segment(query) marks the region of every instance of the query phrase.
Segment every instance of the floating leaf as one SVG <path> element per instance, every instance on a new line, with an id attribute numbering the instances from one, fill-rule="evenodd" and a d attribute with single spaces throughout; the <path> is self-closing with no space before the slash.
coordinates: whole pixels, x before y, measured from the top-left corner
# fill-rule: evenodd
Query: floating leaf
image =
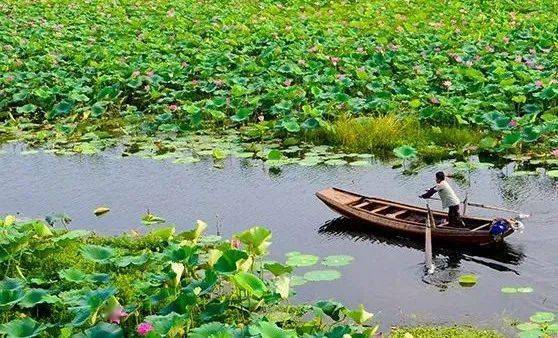
<path id="1" fill-rule="evenodd" d="M 467 287 L 471 287 L 473 286 L 477 283 L 477 279 L 478 280 L 476 276 L 472 274 L 464 274 L 466 275 L 461 275 L 459 278 L 459 284 L 462 286 Z"/>
<path id="2" fill-rule="evenodd" d="M 335 255 L 331 256 L 328 256 L 323 260 L 322 264 L 328 266 L 342 266 L 350 264 L 354 258 L 352 256 L 344 255 Z"/>
<path id="3" fill-rule="evenodd" d="M 166 220 L 149 212 L 148 212 L 142 216 L 141 220 L 144 225 L 151 225 L 160 223 L 164 223 L 167 221 Z"/>
<path id="4" fill-rule="evenodd" d="M 107 207 L 99 207 L 94 210 L 94 213 L 96 216 L 100 216 L 109 212 L 111 210 Z"/>
<path id="5" fill-rule="evenodd" d="M 317 263 L 319 259 L 319 257 L 314 255 L 304 254 L 297 253 L 297 254 L 288 255 L 287 259 L 286 264 L 290 266 L 296 267 L 311 266 Z"/>
<path id="6" fill-rule="evenodd" d="M 416 149 L 412 147 L 407 145 L 404 145 L 394 149 L 393 152 L 397 157 L 403 159 L 407 159 L 416 158 L 417 154 L 417 153 Z"/>
<path id="7" fill-rule="evenodd" d="M 273 149 L 268 152 L 267 157 L 268 160 L 279 160 L 282 158 L 282 154 L 279 150 L 275 149 Z"/>
<path id="8" fill-rule="evenodd" d="M 221 160 L 226 158 L 227 156 L 227 154 L 221 149 L 217 148 L 212 151 L 212 155 L 215 160 Z"/>
<path id="9" fill-rule="evenodd" d="M 291 279 L 290 284 L 292 286 L 300 286 L 306 284 L 308 281 L 302 276 L 294 275 L 290 277 L 292 278 Z"/>
<path id="10" fill-rule="evenodd" d="M 535 323 L 529 322 L 525 322 L 527 323 L 522 323 L 517 325 L 516 328 L 521 331 L 539 330 L 540 329 L 540 325 Z"/>
<path id="11" fill-rule="evenodd" d="M 514 294 L 518 292 L 518 289 L 513 287 L 505 287 L 501 288 L 501 290 L 502 293 L 510 294 Z"/>
<path id="12" fill-rule="evenodd" d="M 548 312 L 537 312 L 529 318 L 531 322 L 541 324 L 553 322 L 555 318 L 555 314 Z"/>
<path id="13" fill-rule="evenodd" d="M 341 278 L 341 274 L 339 271 L 333 270 L 315 270 L 313 271 L 309 271 L 304 274 L 304 278 L 309 281 L 330 281 Z"/>
<path id="14" fill-rule="evenodd" d="M 349 165 L 359 167 L 368 167 L 372 165 L 369 161 L 363 160 L 357 160 L 359 161 L 354 161 L 349 163 Z"/>
<path id="15" fill-rule="evenodd" d="M 534 289 L 531 287 L 518 287 L 517 290 L 517 292 L 522 293 L 530 293 L 534 292 Z"/>
<path id="16" fill-rule="evenodd" d="M 340 159 L 329 159 L 331 160 L 327 160 L 324 162 L 326 165 L 335 166 L 344 165 L 348 163 L 347 161 Z"/>

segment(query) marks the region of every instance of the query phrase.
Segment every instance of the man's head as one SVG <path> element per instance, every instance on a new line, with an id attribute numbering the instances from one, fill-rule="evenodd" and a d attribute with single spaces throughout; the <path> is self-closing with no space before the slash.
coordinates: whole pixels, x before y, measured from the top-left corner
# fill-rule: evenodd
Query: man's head
<path id="1" fill-rule="evenodd" d="M 439 183 L 443 181 L 444 181 L 445 177 L 445 176 L 444 172 L 440 171 L 438 173 L 437 171 L 435 175 L 436 179 L 436 182 Z"/>

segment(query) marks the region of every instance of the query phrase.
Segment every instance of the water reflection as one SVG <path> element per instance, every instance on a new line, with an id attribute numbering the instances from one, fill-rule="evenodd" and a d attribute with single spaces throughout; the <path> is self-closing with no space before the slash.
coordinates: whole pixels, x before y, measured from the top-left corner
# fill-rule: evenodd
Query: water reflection
<path id="1" fill-rule="evenodd" d="M 433 259 L 436 266 L 435 274 L 429 275 L 423 272 L 421 277 L 423 282 L 437 286 L 441 289 L 445 289 L 449 283 L 455 282 L 463 272 L 460 268 L 463 261 L 472 262 L 479 264 L 499 272 L 510 272 L 521 275 L 517 269 L 525 257 L 522 247 L 504 242 L 497 247 L 485 248 L 470 248 L 436 244 L 433 249 Z M 325 236 L 346 237 L 358 242 L 365 241 L 377 244 L 404 247 L 424 252 L 424 242 L 419 240 L 371 228 L 369 224 L 343 217 L 339 217 L 328 221 L 320 227 L 318 232 Z"/>

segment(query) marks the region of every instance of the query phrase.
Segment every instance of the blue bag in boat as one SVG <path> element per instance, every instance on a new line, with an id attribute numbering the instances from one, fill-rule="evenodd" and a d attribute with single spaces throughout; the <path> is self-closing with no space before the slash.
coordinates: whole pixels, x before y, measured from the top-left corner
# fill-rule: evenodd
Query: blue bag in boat
<path id="1" fill-rule="evenodd" d="M 495 219 L 493 221 L 489 232 L 493 239 L 493 240 L 498 241 L 502 240 L 505 233 L 507 233 L 511 225 L 510 225 L 509 221 L 508 221 L 504 219 Z"/>

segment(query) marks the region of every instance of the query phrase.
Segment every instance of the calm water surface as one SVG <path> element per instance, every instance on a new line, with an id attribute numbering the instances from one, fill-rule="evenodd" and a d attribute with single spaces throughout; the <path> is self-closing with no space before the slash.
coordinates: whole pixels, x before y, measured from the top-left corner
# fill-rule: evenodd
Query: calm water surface
<path id="1" fill-rule="evenodd" d="M 190 165 L 130 157 L 122 158 L 116 150 L 93 156 L 71 156 L 59 157 L 49 154 L 21 155 L 21 145 L 7 145 L 0 156 L 3 164 L 0 168 L 0 213 L 19 213 L 27 217 L 43 217 L 54 212 L 63 212 L 73 217 L 72 227 L 92 230 L 105 234 L 117 234 L 133 229 L 142 229 L 139 219 L 147 209 L 184 229 L 190 228 L 198 218 L 210 223 L 209 233 L 215 233 L 218 225 L 225 236 L 255 225 L 265 225 L 273 231 L 273 258 L 283 260 L 286 252 L 295 250 L 318 255 L 349 254 L 356 258 L 351 265 L 339 268 L 344 276 L 337 281 L 313 283 L 298 287 L 297 298 L 302 300 L 335 299 L 352 306 L 364 303 L 383 325 L 458 322 L 501 327 L 509 317 L 526 319 L 533 312 L 542 310 L 558 312 L 558 188 L 555 181 L 542 177 L 503 177 L 509 169 L 480 170 L 473 173 L 469 196 L 472 201 L 499 205 L 532 213 L 523 232 L 510 237 L 505 248 L 497 252 L 477 251 L 437 248 L 435 260 L 438 269 L 434 275 L 425 277 L 423 244 L 379 233 L 369 233 L 357 224 L 340 219 L 313 195 L 316 191 L 329 186 L 336 186 L 370 195 L 376 195 L 413 204 L 424 203 L 415 196 L 433 184 L 433 172 L 446 168 L 442 165 L 428 167 L 413 176 L 403 175 L 399 171 L 377 163 L 371 168 L 286 166 L 278 173 L 270 173 L 259 161 L 226 159 L 224 169 L 214 168 L 211 160 Z M 474 288 L 461 288 L 456 280 L 463 273 L 475 273 L 480 281 Z M 536 291 L 530 294 L 504 295 L 499 290 L 506 286 L 532 286 Z M 111 212 L 97 219 L 92 211 L 100 205 L 110 206 Z M 453 182 L 463 197 L 465 188 Z M 472 207 L 471 211 L 481 215 L 490 215 Z"/>

